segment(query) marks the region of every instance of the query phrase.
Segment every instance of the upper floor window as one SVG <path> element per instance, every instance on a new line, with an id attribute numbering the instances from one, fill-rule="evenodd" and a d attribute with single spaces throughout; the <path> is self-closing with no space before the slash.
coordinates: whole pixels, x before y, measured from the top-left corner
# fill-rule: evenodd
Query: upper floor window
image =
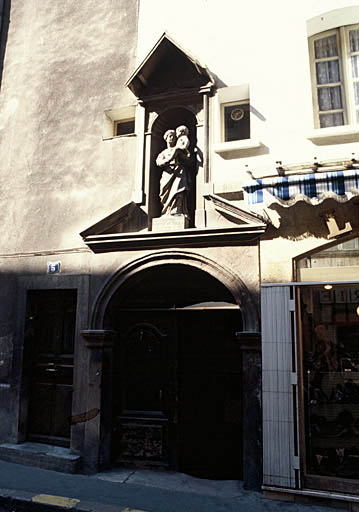
<path id="1" fill-rule="evenodd" d="M 309 39 L 315 123 L 315 128 L 324 128 L 352 124 L 359 124 L 359 25 L 347 25 L 314 35 Z"/>
<path id="2" fill-rule="evenodd" d="M 114 136 L 128 135 L 136 133 L 135 132 L 135 120 L 134 118 L 132 119 L 128 119 L 115 121 L 114 124 Z"/>
<path id="3" fill-rule="evenodd" d="M 250 116 L 249 99 L 244 101 L 227 103 L 221 104 L 222 112 L 222 131 L 223 129 L 222 139 L 224 142 L 248 139 L 250 138 Z"/>

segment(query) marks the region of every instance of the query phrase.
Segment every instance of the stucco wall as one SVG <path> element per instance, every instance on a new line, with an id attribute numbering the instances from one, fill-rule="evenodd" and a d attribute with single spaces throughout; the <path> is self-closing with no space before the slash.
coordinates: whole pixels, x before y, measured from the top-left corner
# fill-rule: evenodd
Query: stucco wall
<path id="1" fill-rule="evenodd" d="M 134 97 L 123 87 L 136 62 L 137 0 L 105 0 L 100 3 L 93 1 L 11 0 L 10 22 L 3 37 L 7 40 L 0 93 L 0 199 L 2 207 L 0 219 L 0 264 L 1 286 L 0 333 L 0 405 L 3 412 L 0 428 L 0 440 L 19 441 L 24 430 L 19 404 L 21 384 L 26 292 L 28 288 L 51 289 L 71 287 L 80 289 L 91 271 L 91 255 L 78 233 L 128 202 L 133 188 L 136 137 L 128 137 L 102 141 L 103 118 L 105 109 L 121 107 L 133 103 Z M 47 275 L 47 262 L 55 259 L 62 262 L 61 276 Z M 81 321 L 77 329 L 87 328 L 88 299 L 81 301 Z"/>
<path id="2" fill-rule="evenodd" d="M 213 148 L 220 139 L 220 106 L 216 94 L 211 100 L 211 170 L 215 193 L 238 194 L 243 184 L 249 182 L 248 170 L 258 177 L 276 174 L 277 160 L 285 165 L 334 159 L 347 159 L 358 153 L 358 142 L 344 142 L 339 139 L 323 145 L 312 142 L 308 137 L 314 128 L 308 44 L 308 31 L 322 30 L 329 18 L 340 24 L 356 23 L 358 18 L 343 15 L 358 8 L 352 0 L 327 0 L 292 2 L 281 0 L 270 2 L 255 0 L 244 5 L 235 0 L 227 0 L 220 5 L 214 0 L 183 1 L 174 15 L 171 3 L 164 0 L 140 3 L 138 43 L 138 62 L 142 59 L 164 30 L 207 65 L 220 87 L 249 84 L 250 103 L 252 108 L 251 123 L 251 136 L 261 142 L 261 147 L 217 155 Z M 341 228 L 347 219 L 352 223 L 353 237 L 358 230 L 357 216 L 358 208 L 354 203 L 344 212 L 343 206 L 334 202 L 320 206 L 299 205 L 286 210 L 277 205 L 272 208 L 247 206 L 243 201 L 240 206 L 254 209 L 259 213 L 269 214 L 274 224 L 268 231 L 261 244 L 261 274 L 263 281 L 289 281 L 293 279 L 292 259 L 305 252 L 330 242 L 324 215 L 333 210 L 340 212 L 338 223 Z M 334 14 L 326 15 L 334 10 Z"/>
<path id="3" fill-rule="evenodd" d="M 136 49 L 137 2 L 130 0 L 96 2 L 92 0 L 77 2 L 73 0 L 62 2 L 26 0 L 12 0 L 2 85 L 0 96 L 0 188 L 2 211 L 0 223 L 1 253 L 76 247 L 82 244 L 79 232 L 127 202 L 133 188 L 132 178 L 135 138 L 117 139 L 102 141 L 103 110 L 133 103 L 133 97 L 123 86 L 134 66 Z"/>
<path id="4" fill-rule="evenodd" d="M 306 137 L 313 128 L 312 97 L 306 23 L 314 17 L 332 10 L 354 5 L 353 0 L 327 0 L 292 2 L 281 0 L 270 2 L 255 0 L 244 5 L 234 0 L 227 0 L 219 5 L 217 0 L 184 0 L 174 14 L 172 3 L 164 0 L 153 0 L 140 2 L 138 42 L 138 61 L 142 60 L 163 32 L 167 31 L 176 41 L 206 64 L 217 79 L 219 86 L 233 86 L 249 83 L 250 102 L 253 109 L 251 135 L 262 143 L 262 148 L 242 151 L 234 155 L 223 157 L 212 152 L 213 177 L 217 190 L 234 188 L 248 179 L 245 171 L 249 169 L 259 174 L 274 174 L 276 161 L 280 160 L 284 163 L 291 163 L 311 161 L 316 157 L 320 160 L 348 156 L 358 148 L 356 144 L 336 144 L 320 146 L 314 144 Z M 219 142 L 220 135 L 218 106 L 214 98 L 212 108 L 212 143 Z"/>

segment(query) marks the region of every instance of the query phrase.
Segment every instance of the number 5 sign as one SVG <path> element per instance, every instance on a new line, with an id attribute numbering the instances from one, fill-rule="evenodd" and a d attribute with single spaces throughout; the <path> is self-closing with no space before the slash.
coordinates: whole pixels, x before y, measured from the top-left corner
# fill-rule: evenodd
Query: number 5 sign
<path id="1" fill-rule="evenodd" d="M 59 261 L 57 262 L 48 262 L 47 265 L 47 273 L 52 274 L 59 273 L 60 271 L 60 265 L 61 265 Z"/>

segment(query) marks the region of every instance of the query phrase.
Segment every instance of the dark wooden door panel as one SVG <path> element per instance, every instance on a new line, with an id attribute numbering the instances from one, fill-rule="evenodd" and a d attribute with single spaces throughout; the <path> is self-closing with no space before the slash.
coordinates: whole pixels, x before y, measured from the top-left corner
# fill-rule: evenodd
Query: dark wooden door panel
<path id="1" fill-rule="evenodd" d="M 241 353 L 234 334 L 239 328 L 241 319 L 239 311 L 225 310 L 214 310 L 212 311 L 189 311 L 179 312 L 178 324 L 180 329 L 179 354 L 179 394 L 180 398 L 179 417 L 179 469 L 199 476 L 214 478 L 231 478 L 240 479 L 242 475 L 242 374 Z"/>
<path id="2" fill-rule="evenodd" d="M 113 454 L 116 461 L 155 465 L 164 465 L 200 476 L 219 478 L 242 478 L 242 369 L 240 349 L 235 339 L 235 332 L 240 329 L 241 319 L 239 311 L 174 311 L 168 310 L 136 311 L 132 310 L 121 314 L 120 329 L 120 339 L 115 356 Z"/>
<path id="3" fill-rule="evenodd" d="M 51 427 L 54 436 L 57 437 L 69 438 L 70 436 L 71 413 L 72 401 L 72 393 L 73 391 L 72 384 L 57 384 L 54 391 L 53 415 L 53 423 Z"/>
<path id="4" fill-rule="evenodd" d="M 174 409 L 174 357 L 172 353 L 175 339 L 174 316 L 160 311 L 125 311 L 119 315 L 119 343 L 115 349 L 113 458 L 117 461 L 169 466 L 169 423 L 173 421 Z"/>
<path id="5" fill-rule="evenodd" d="M 35 383 L 32 388 L 32 394 L 36 396 L 36 400 L 32 397 L 31 404 L 31 414 L 29 415 L 28 428 L 29 432 L 37 433 L 40 435 L 45 435 L 50 431 L 51 425 L 52 410 L 51 405 L 53 401 L 53 387 L 51 384 L 41 383 Z"/>
<path id="6" fill-rule="evenodd" d="M 45 291 L 31 291 L 28 295 L 28 310 L 26 327 L 25 352 L 25 373 L 30 387 L 28 418 L 28 439 L 65 446 L 69 446 L 72 400 L 73 368 L 73 360 L 76 308 L 76 290 L 47 290 Z"/>

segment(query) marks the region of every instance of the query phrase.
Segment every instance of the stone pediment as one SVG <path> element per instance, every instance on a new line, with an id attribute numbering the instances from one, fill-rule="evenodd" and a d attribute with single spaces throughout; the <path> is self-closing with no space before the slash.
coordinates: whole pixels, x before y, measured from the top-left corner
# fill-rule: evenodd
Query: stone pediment
<path id="1" fill-rule="evenodd" d="M 130 202 L 116 211 L 80 233 L 81 236 L 85 239 L 90 236 L 97 235 L 102 236 L 111 233 L 121 233 L 136 232 L 146 228 L 148 224 L 147 214 L 142 210 L 140 206 L 133 202 Z"/>
<path id="2" fill-rule="evenodd" d="M 128 80 L 125 85 L 132 91 L 135 96 L 141 99 L 151 96 L 169 93 L 182 89 L 187 89 L 200 88 L 208 84 L 214 84 L 214 80 L 206 66 L 184 49 L 173 39 L 165 32 L 140 65 Z"/>
<path id="3" fill-rule="evenodd" d="M 263 224 L 267 224 L 268 221 L 262 216 L 256 213 L 240 207 L 232 202 L 225 199 L 215 194 L 209 194 L 204 197 L 212 203 L 213 209 L 225 218 L 230 222 L 235 224 L 246 225 L 250 226 L 253 225 Z"/>
<path id="4" fill-rule="evenodd" d="M 182 247 L 206 247 L 222 245 L 231 245 L 242 244 L 257 239 L 265 232 L 267 224 L 263 218 L 251 212 L 246 211 L 215 195 L 206 197 L 213 203 L 214 208 L 222 215 L 226 217 L 225 225 L 214 223 L 204 228 L 192 228 L 180 230 L 170 230 L 157 232 L 147 230 L 147 214 L 134 202 L 129 203 L 113 213 L 80 233 L 87 246 L 96 253 L 126 250 L 137 250 Z"/>

